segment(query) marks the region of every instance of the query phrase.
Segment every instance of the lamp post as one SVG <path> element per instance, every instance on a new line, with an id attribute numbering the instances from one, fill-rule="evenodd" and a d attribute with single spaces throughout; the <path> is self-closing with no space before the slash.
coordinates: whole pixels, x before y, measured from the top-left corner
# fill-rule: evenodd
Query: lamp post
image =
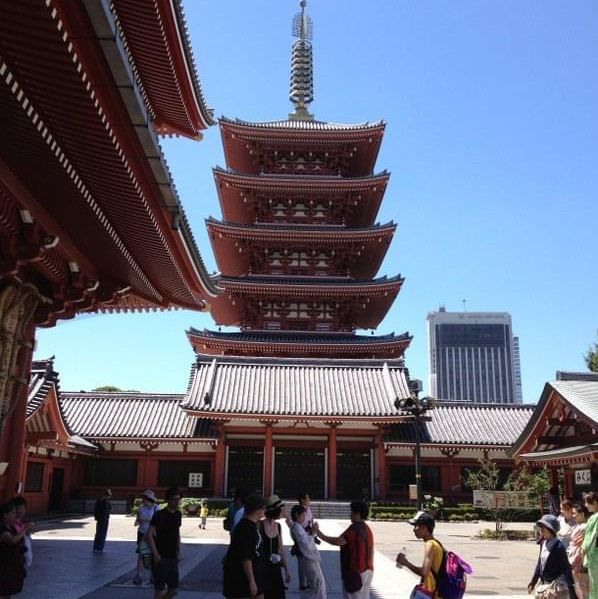
<path id="1" fill-rule="evenodd" d="M 432 420 L 429 416 L 425 416 L 426 412 L 434 407 L 435 403 L 434 398 L 427 396 L 420 399 L 418 394 L 421 390 L 421 381 L 415 379 L 410 386 L 410 396 L 406 398 L 397 398 L 395 401 L 395 407 L 400 410 L 408 413 L 413 419 L 415 427 L 415 472 L 417 495 L 417 510 L 423 509 L 423 494 L 421 482 L 421 459 L 420 436 L 420 422 Z"/>

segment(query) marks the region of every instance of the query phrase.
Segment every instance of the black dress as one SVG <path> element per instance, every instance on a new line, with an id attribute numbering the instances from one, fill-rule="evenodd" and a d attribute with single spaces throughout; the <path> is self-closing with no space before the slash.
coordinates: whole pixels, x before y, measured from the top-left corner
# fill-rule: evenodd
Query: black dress
<path id="1" fill-rule="evenodd" d="M 277 522 L 278 535 L 274 538 L 269 537 L 266 533 L 263 522 L 260 523 L 261 534 L 263 538 L 264 570 L 264 599 L 285 599 L 285 587 L 282 575 L 282 566 L 280 560 L 276 563 L 272 563 L 271 556 L 273 554 L 282 557 L 280 544 L 281 534 L 281 526 Z"/>

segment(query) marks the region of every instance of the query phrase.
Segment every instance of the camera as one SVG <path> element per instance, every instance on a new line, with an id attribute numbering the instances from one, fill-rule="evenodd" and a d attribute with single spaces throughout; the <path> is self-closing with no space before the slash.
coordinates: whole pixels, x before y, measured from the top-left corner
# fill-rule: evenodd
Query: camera
<path id="1" fill-rule="evenodd" d="M 279 554 L 273 553 L 272 553 L 269 558 L 271 563 L 274 564 L 279 564 L 281 561 L 281 557 Z"/>

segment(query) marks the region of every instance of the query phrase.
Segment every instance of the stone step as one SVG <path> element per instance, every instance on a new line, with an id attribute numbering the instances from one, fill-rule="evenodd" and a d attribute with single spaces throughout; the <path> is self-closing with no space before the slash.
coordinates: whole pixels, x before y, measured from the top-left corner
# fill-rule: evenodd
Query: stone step
<path id="1" fill-rule="evenodd" d="M 93 514 L 96 499 L 91 498 L 89 499 L 72 499 L 67 502 L 66 509 L 67 513 L 80 514 Z M 111 514 L 127 514 L 126 509 L 127 501 L 111 500 L 111 505 L 112 507 Z"/>

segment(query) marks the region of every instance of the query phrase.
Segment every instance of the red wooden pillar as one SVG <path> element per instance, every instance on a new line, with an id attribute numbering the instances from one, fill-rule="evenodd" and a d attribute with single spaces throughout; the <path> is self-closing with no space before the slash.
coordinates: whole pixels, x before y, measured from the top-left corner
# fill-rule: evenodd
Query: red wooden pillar
<path id="1" fill-rule="evenodd" d="M 17 383 L 14 387 L 15 400 L 13 412 L 7 420 L 3 433 L 3 437 L 7 437 L 5 448 L 6 460 L 9 464 L 6 475 L 6 484 L 4 490 L 5 499 L 10 499 L 18 492 L 23 492 L 25 476 L 26 431 L 25 424 L 27 404 L 28 389 L 32 360 L 35 331 L 35 325 L 31 322 L 26 328 L 23 342 L 19 351 L 18 362 L 19 366 Z"/>
<path id="2" fill-rule="evenodd" d="M 263 492 L 265 497 L 271 496 L 272 492 L 272 455 L 273 451 L 272 436 L 272 423 L 268 422 L 265 425 L 264 454 L 263 481 Z"/>
<path id="3" fill-rule="evenodd" d="M 336 499 L 337 489 L 337 423 L 329 423 L 330 428 L 328 438 L 328 499 L 332 500 Z"/>
<path id="4" fill-rule="evenodd" d="M 386 453 L 384 445 L 384 432 L 380 432 L 377 437 L 377 456 L 378 478 L 378 500 L 384 500 L 387 496 L 387 476 Z"/>
<path id="5" fill-rule="evenodd" d="M 213 494 L 217 497 L 223 497 L 224 493 L 224 479 L 225 457 L 225 436 L 224 427 L 220 426 L 218 430 L 218 440 L 215 449 L 214 472 L 213 476 L 214 478 L 214 485 Z"/>

